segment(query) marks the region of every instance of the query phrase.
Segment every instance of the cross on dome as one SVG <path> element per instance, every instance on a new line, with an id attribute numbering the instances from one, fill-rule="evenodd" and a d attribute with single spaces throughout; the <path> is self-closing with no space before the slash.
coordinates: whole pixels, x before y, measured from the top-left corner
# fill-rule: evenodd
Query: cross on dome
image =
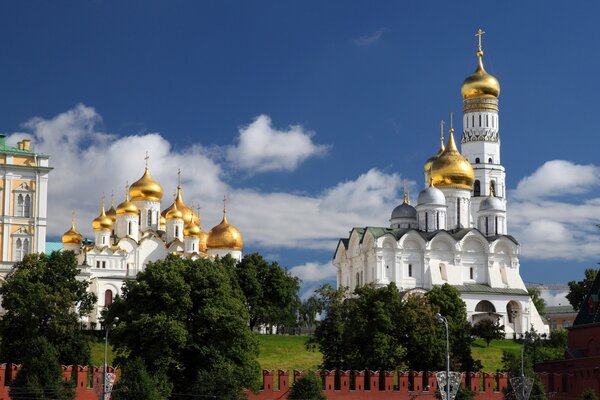
<path id="1" fill-rule="evenodd" d="M 485 33 L 480 27 L 475 35 L 476 36 L 478 37 L 478 50 L 479 52 L 483 52 L 482 47 L 482 38 Z"/>

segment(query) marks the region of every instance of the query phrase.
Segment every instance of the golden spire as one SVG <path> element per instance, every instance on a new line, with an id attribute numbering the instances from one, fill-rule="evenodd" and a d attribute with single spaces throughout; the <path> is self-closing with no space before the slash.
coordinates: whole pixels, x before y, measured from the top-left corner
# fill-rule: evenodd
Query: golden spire
<path id="1" fill-rule="evenodd" d="M 101 215 L 105 215 L 105 194 L 103 191 L 102 196 L 102 201 L 101 199 L 102 208 Z"/>
<path id="2" fill-rule="evenodd" d="M 228 200 L 226 196 L 227 195 L 224 195 L 223 200 L 223 222 L 228 223 L 226 213 L 226 204 Z"/>
<path id="3" fill-rule="evenodd" d="M 456 146 L 453 134 L 454 134 L 453 123 L 453 114 L 454 113 L 450 112 L 450 121 L 449 138 L 447 148 L 450 152 L 451 151 L 453 150 L 458 152 L 458 150 Z"/>
<path id="4" fill-rule="evenodd" d="M 478 56 L 479 54 L 483 55 L 482 44 L 482 38 L 485 33 L 481 28 L 479 28 L 477 33 L 474 35 L 478 37 Z"/>
<path id="5" fill-rule="evenodd" d="M 405 204 L 410 204 L 409 194 L 407 190 L 407 187 L 406 180 L 405 178 L 403 183 L 404 187 L 404 191 L 403 202 Z"/>

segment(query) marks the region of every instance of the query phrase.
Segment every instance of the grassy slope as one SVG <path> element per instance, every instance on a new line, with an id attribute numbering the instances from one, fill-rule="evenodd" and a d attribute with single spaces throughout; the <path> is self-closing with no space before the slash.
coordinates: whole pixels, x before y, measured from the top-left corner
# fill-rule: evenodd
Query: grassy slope
<path id="1" fill-rule="evenodd" d="M 308 336 L 258 335 L 260 347 L 259 363 L 263 369 L 285 369 L 289 370 L 298 369 L 302 370 L 315 369 L 322 359 L 320 353 L 307 351 L 304 344 Z M 488 348 L 483 340 L 477 339 L 472 346 L 473 357 L 482 361 L 484 372 L 494 372 L 502 367 L 501 360 L 503 349 L 518 354 L 522 346 L 510 340 L 493 340 Z M 103 365 L 104 350 L 103 341 L 99 340 L 92 345 L 92 365 Z M 109 365 L 113 357 L 112 350 L 109 346 Z"/>

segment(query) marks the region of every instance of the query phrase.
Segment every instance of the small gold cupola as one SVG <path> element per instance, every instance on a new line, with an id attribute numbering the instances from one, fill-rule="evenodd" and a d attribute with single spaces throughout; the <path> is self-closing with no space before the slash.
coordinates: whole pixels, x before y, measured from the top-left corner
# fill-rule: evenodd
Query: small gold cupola
<path id="1" fill-rule="evenodd" d="M 62 236 L 62 241 L 63 245 L 67 245 L 72 244 L 77 245 L 81 245 L 83 241 L 83 237 L 79 231 L 75 227 L 75 214 L 73 210 L 72 215 L 72 223 L 70 229 L 65 232 Z"/>
<path id="2" fill-rule="evenodd" d="M 478 53 L 477 51 L 478 63 L 475 72 L 467 77 L 462 84 L 461 92 L 463 99 L 467 99 L 481 97 L 487 97 L 498 98 L 500 91 L 500 85 L 497 79 L 492 75 L 486 72 L 483 63 L 482 37 L 484 33 L 480 28 L 476 35 L 478 38 Z"/>
<path id="3" fill-rule="evenodd" d="M 112 192 L 111 195 L 111 207 L 106 213 L 107 216 L 110 217 L 113 223 L 113 225 L 116 221 L 116 214 L 117 216 L 116 210 L 114 204 L 114 192 Z"/>
<path id="4" fill-rule="evenodd" d="M 106 215 L 104 203 L 104 194 L 102 200 L 102 205 L 101 212 L 98 217 L 95 218 L 92 222 L 92 226 L 94 231 L 108 231 L 112 230 L 113 223 L 110 217 Z"/>
<path id="5" fill-rule="evenodd" d="M 237 250 L 241 251 L 243 247 L 243 239 L 241 234 L 236 227 L 228 223 L 226 208 L 224 204 L 222 221 L 209 231 L 206 245 L 208 249 L 222 249 Z"/>
<path id="6" fill-rule="evenodd" d="M 116 213 L 118 215 L 138 215 L 139 211 L 138 207 L 133 203 L 130 201 L 129 194 L 128 185 L 127 183 L 125 188 L 126 194 L 125 192 L 126 196 L 125 201 L 124 201 L 117 206 Z"/>
<path id="7" fill-rule="evenodd" d="M 182 196 L 181 179 L 181 170 L 178 170 L 178 183 L 176 195 L 173 204 L 166 209 L 161 212 L 161 217 L 166 217 L 167 213 L 172 210 L 176 203 L 178 209 L 183 213 L 183 219 L 187 222 L 191 217 L 195 224 L 199 225 L 200 221 L 198 216 L 191 208 L 187 206 L 183 200 Z"/>

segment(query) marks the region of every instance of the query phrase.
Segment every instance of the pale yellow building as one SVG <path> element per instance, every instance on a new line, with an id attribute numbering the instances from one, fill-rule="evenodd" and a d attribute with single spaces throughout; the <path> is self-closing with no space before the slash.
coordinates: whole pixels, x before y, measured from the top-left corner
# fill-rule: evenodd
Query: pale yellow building
<path id="1" fill-rule="evenodd" d="M 32 151 L 30 141 L 25 139 L 17 143 L 17 147 L 7 146 L 5 135 L 0 134 L 0 212 L 1 216 L 0 231 L 0 276 L 4 275 L 11 270 L 14 263 L 20 261 L 26 254 L 45 252 L 47 221 L 47 203 L 48 175 L 51 170 L 48 156 Z"/>

